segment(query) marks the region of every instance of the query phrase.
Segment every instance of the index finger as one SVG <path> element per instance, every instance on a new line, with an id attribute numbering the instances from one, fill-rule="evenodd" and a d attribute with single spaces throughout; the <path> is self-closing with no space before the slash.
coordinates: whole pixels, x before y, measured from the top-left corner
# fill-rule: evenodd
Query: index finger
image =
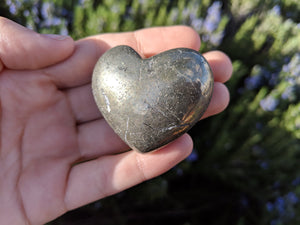
<path id="1" fill-rule="evenodd" d="M 194 49 L 195 50 L 199 50 L 200 46 L 200 40 L 199 36 L 192 28 L 185 26 L 174 26 L 170 27 L 158 27 L 139 30 L 134 32 L 116 33 L 111 33 L 93 36 L 77 41 L 73 55 L 65 61 L 57 65 L 49 67 L 44 70 L 45 74 L 49 75 L 58 86 L 62 88 L 67 88 L 79 86 L 86 84 L 90 82 L 93 69 L 99 57 L 107 50 L 118 45 L 127 45 L 133 48 L 143 57 L 148 57 L 173 48 L 177 48 L 181 47 Z"/>

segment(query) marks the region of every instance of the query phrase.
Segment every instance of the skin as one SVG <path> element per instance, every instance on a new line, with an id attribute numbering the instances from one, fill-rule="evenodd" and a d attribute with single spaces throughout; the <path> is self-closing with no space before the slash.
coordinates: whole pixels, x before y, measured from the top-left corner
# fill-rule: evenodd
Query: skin
<path id="1" fill-rule="evenodd" d="M 160 175 L 168 170 L 187 157 L 192 152 L 193 142 L 187 133 L 160 150 L 145 154 L 141 154 L 134 151 L 128 151 L 128 147 L 117 137 L 102 117 L 93 100 L 90 84 L 92 71 L 97 59 L 109 48 L 123 44 L 131 46 L 144 57 L 149 57 L 171 48 L 184 47 L 198 50 L 200 46 L 200 39 L 197 33 L 189 27 L 181 26 L 149 28 L 133 32 L 95 35 L 75 42 L 69 37 L 41 35 L 27 29 L 7 19 L 0 17 L 0 178 L 0 224 L 43 224 L 56 218 L 68 211 L 121 191 L 144 181 Z M 204 54 L 211 66 L 214 75 L 215 83 L 213 98 L 203 118 L 219 113 L 227 107 L 229 100 L 228 91 L 224 84 L 231 76 L 232 66 L 229 58 L 223 52 L 213 51 Z"/>

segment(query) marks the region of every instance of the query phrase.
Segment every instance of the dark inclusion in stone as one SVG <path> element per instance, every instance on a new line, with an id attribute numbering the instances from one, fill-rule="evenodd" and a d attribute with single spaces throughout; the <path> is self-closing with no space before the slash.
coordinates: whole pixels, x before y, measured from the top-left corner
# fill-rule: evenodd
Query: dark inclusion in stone
<path id="1" fill-rule="evenodd" d="M 213 77 L 209 65 L 202 55 L 192 49 L 180 48 L 167 51 L 147 59 L 142 59 L 133 49 L 128 46 L 118 46 L 111 49 L 101 56 L 94 69 L 92 84 L 93 93 L 97 104 L 103 116 L 116 133 L 132 148 L 140 152 L 149 152 L 165 145 L 186 132 L 198 121 L 208 107 L 213 91 Z"/>

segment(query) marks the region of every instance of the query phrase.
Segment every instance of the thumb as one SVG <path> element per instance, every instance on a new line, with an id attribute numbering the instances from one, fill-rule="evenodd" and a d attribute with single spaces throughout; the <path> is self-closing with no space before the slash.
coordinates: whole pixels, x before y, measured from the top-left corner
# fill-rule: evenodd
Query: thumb
<path id="1" fill-rule="evenodd" d="M 36 69 L 48 66 L 56 63 L 61 61 L 69 56 L 73 52 L 74 48 L 74 43 L 73 39 L 67 36 L 53 35 L 39 34 L 3 17 L 0 17 L 0 71 L 5 67 L 11 69 Z"/>

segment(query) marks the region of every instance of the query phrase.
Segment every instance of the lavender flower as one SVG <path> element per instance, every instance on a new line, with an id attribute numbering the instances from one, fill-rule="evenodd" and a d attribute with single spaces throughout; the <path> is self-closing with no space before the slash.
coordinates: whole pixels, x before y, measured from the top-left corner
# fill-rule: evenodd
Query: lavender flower
<path id="1" fill-rule="evenodd" d="M 272 72 L 268 81 L 269 85 L 270 86 L 275 86 L 278 82 L 278 77 L 279 73 L 277 72 L 273 73 Z"/>
<path id="2" fill-rule="evenodd" d="M 16 14 L 17 12 L 16 8 L 14 4 L 10 4 L 12 5 L 9 5 L 9 10 L 11 14 Z"/>
<path id="3" fill-rule="evenodd" d="M 270 111 L 268 112 L 274 111 L 279 103 L 278 99 L 276 99 L 272 96 L 267 96 L 267 97 L 261 100 L 260 103 L 261 108 L 265 111 Z"/>
<path id="4" fill-rule="evenodd" d="M 60 31 L 60 35 L 62 35 L 67 36 L 69 33 L 67 28 L 65 27 L 63 27 Z"/>
<path id="5" fill-rule="evenodd" d="M 275 202 L 275 206 L 276 210 L 280 213 L 278 214 L 284 214 L 285 210 L 285 204 L 286 206 L 285 201 L 286 200 L 282 197 L 278 197 Z"/>
<path id="6" fill-rule="evenodd" d="M 257 160 L 257 164 L 263 169 L 265 170 L 269 168 L 269 166 L 268 162 L 267 162 L 263 160 Z"/>
<path id="7" fill-rule="evenodd" d="M 285 72 L 291 73 L 292 77 L 296 78 L 300 78 L 300 53 L 296 53 L 298 54 L 295 54 L 292 58 L 289 63 L 284 65 L 282 70 Z"/>
<path id="8" fill-rule="evenodd" d="M 271 224 L 277 225 L 281 224 L 285 224 L 295 217 L 295 205 L 299 203 L 299 199 L 297 195 L 293 192 L 290 192 L 286 194 L 287 195 L 277 197 L 275 201 L 276 202 L 267 202 L 266 207 L 268 211 L 272 213 L 276 213 L 276 218 L 274 218 L 271 222 Z"/>
<path id="9" fill-rule="evenodd" d="M 203 24 L 205 30 L 209 33 L 211 33 L 216 30 L 220 22 L 221 18 L 221 11 L 222 3 L 218 1 L 215 1 L 208 9 L 208 13 Z"/>
<path id="10" fill-rule="evenodd" d="M 187 17 L 191 14 L 190 13 L 189 9 L 185 7 L 182 11 L 182 14 L 181 12 L 183 19 L 189 18 Z"/>
<path id="11" fill-rule="evenodd" d="M 300 184 L 300 177 L 295 178 L 292 182 L 292 185 L 295 186 L 299 186 Z"/>
<path id="12" fill-rule="evenodd" d="M 57 26 L 62 24 L 62 20 L 58 17 L 50 17 L 48 18 L 44 21 L 43 26 L 49 27 L 52 26 Z"/>
<path id="13" fill-rule="evenodd" d="M 78 4 L 82 6 L 84 5 L 87 0 L 78 0 Z"/>
<path id="14" fill-rule="evenodd" d="M 27 17 L 31 14 L 30 13 L 28 10 L 25 10 L 23 13 L 24 16 Z"/>
<path id="15" fill-rule="evenodd" d="M 282 71 L 287 73 L 287 71 L 288 73 L 290 69 L 289 64 L 285 64 L 284 66 L 283 64 Z"/>
<path id="16" fill-rule="evenodd" d="M 285 74 L 284 73 L 284 77 L 288 84 L 281 96 L 282 99 L 291 101 L 295 101 L 297 97 L 297 90 L 299 90 L 300 82 L 300 53 L 296 53 L 292 58 L 287 64 L 283 65 L 282 70 Z"/>
<path id="17" fill-rule="evenodd" d="M 15 14 L 17 14 L 18 11 L 22 5 L 22 3 L 23 2 L 19 1 L 6 0 L 6 3 L 8 7 L 9 5 L 9 9 L 10 13 Z"/>
<path id="18" fill-rule="evenodd" d="M 275 5 L 272 9 L 272 13 L 273 12 L 277 15 L 279 16 L 281 13 L 281 7 L 279 5 Z"/>
<path id="19" fill-rule="evenodd" d="M 257 65 L 253 67 L 251 74 L 251 76 L 246 78 L 245 81 L 245 85 L 248 90 L 251 90 L 259 88 L 264 85 L 265 81 L 265 80 L 269 80 L 271 76 L 271 72 L 264 68 L 264 67 Z"/>
<path id="20" fill-rule="evenodd" d="M 267 202 L 266 207 L 269 212 L 272 212 L 274 209 L 274 204 L 271 202 Z"/>
<path id="21" fill-rule="evenodd" d="M 263 124 L 259 122 L 256 122 L 255 126 L 257 130 L 262 130 L 263 128 Z"/>
<path id="22" fill-rule="evenodd" d="M 192 162 L 194 162 L 198 160 L 198 154 L 196 150 L 194 148 L 192 152 L 187 158 L 187 161 Z"/>
<path id="23" fill-rule="evenodd" d="M 261 86 L 263 83 L 263 81 L 262 76 L 258 75 L 254 75 L 256 76 L 247 77 L 245 80 L 245 83 L 246 87 L 248 90 L 252 90 L 257 88 Z"/>
<path id="24" fill-rule="evenodd" d="M 294 87 L 292 86 L 288 86 L 284 91 L 281 96 L 282 99 L 287 100 L 293 101 L 295 97 L 294 92 Z"/>
<path id="25" fill-rule="evenodd" d="M 219 44 L 222 42 L 224 35 L 224 33 L 222 32 L 218 32 L 220 33 L 213 34 L 211 35 L 209 40 L 210 40 L 211 43 L 215 46 L 221 45 Z"/>
<path id="26" fill-rule="evenodd" d="M 48 18 L 50 16 L 52 7 L 53 7 L 50 2 L 45 2 L 42 4 L 41 13 L 43 17 L 44 18 Z"/>
<path id="27" fill-rule="evenodd" d="M 298 203 L 299 202 L 299 198 L 297 196 L 294 192 L 289 192 L 286 196 L 287 201 L 291 204 L 293 205 Z"/>
<path id="28" fill-rule="evenodd" d="M 203 23 L 203 19 L 199 18 L 193 18 L 195 19 L 191 19 L 191 25 L 195 30 L 199 32 L 201 30 Z"/>

